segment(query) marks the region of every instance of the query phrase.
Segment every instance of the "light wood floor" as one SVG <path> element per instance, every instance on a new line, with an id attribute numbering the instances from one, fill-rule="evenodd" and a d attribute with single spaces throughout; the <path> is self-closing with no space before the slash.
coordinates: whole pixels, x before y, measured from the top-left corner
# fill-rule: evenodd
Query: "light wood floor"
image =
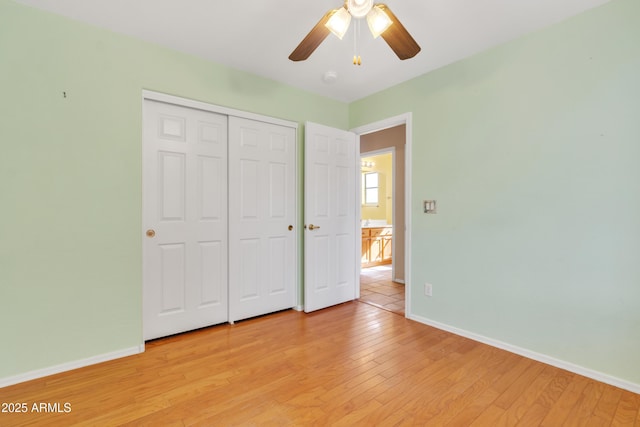
<path id="1" fill-rule="evenodd" d="M 360 301 L 373 305 L 398 314 L 405 315 L 405 285 L 392 281 L 392 267 L 390 264 L 366 268 L 361 269 L 360 278 Z"/>
<path id="2" fill-rule="evenodd" d="M 33 425 L 60 426 L 83 425 L 179 426 L 186 425 L 225 426 L 233 425 L 252 426 L 401 426 L 405 425 L 434 426 L 574 426 L 640 426 L 640 396 L 552 367 L 408 320 L 401 316 L 360 302 L 352 302 L 311 314 L 287 311 L 230 325 L 222 325 L 148 343 L 146 353 L 0 389 L 1 402 L 55 402 L 72 404 L 68 414 L 0 414 L 0 426 Z"/>

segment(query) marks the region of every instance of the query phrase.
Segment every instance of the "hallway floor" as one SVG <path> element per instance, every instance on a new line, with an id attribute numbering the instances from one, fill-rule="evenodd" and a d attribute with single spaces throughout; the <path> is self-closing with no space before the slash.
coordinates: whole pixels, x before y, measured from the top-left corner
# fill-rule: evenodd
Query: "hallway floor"
<path id="1" fill-rule="evenodd" d="M 382 265 L 362 269 L 360 276 L 360 301 L 398 314 L 405 315 L 405 288 L 404 284 L 396 283 L 391 280 L 392 269 L 391 265 Z"/>

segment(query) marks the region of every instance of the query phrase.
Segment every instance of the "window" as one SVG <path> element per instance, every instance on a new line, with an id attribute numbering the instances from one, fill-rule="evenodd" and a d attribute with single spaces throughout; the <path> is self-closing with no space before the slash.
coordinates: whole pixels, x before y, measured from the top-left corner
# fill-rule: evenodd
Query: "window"
<path id="1" fill-rule="evenodd" d="M 378 205 L 379 201 L 379 174 L 376 172 L 371 172 L 369 173 L 364 173 L 363 176 L 364 203 L 366 205 Z"/>

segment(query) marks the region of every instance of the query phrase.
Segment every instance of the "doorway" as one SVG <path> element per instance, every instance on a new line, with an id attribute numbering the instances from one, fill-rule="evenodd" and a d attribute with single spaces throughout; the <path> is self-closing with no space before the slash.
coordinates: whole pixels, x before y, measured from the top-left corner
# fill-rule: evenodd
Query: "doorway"
<path id="1" fill-rule="evenodd" d="M 360 272 L 360 301 L 406 316 L 406 305 L 407 297 L 405 276 L 406 228 L 406 169 L 405 165 L 407 140 L 407 120 L 402 123 L 360 135 L 361 179 L 361 205 L 360 203 L 362 242 Z"/>

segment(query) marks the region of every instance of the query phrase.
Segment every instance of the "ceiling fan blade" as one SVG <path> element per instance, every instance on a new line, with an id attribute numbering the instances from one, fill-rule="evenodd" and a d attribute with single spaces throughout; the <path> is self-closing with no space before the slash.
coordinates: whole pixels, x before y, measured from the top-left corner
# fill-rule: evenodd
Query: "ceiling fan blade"
<path id="1" fill-rule="evenodd" d="M 412 58 L 420 52 L 421 48 L 402 24 L 389 8 L 384 4 L 377 4 L 377 6 L 385 12 L 393 22 L 389 28 L 380 35 L 401 60 Z"/>
<path id="2" fill-rule="evenodd" d="M 334 13 L 340 9 L 329 10 L 306 36 L 290 55 L 289 59 L 293 61 L 299 61 L 306 60 L 324 40 L 329 35 L 330 31 L 325 25 Z"/>

